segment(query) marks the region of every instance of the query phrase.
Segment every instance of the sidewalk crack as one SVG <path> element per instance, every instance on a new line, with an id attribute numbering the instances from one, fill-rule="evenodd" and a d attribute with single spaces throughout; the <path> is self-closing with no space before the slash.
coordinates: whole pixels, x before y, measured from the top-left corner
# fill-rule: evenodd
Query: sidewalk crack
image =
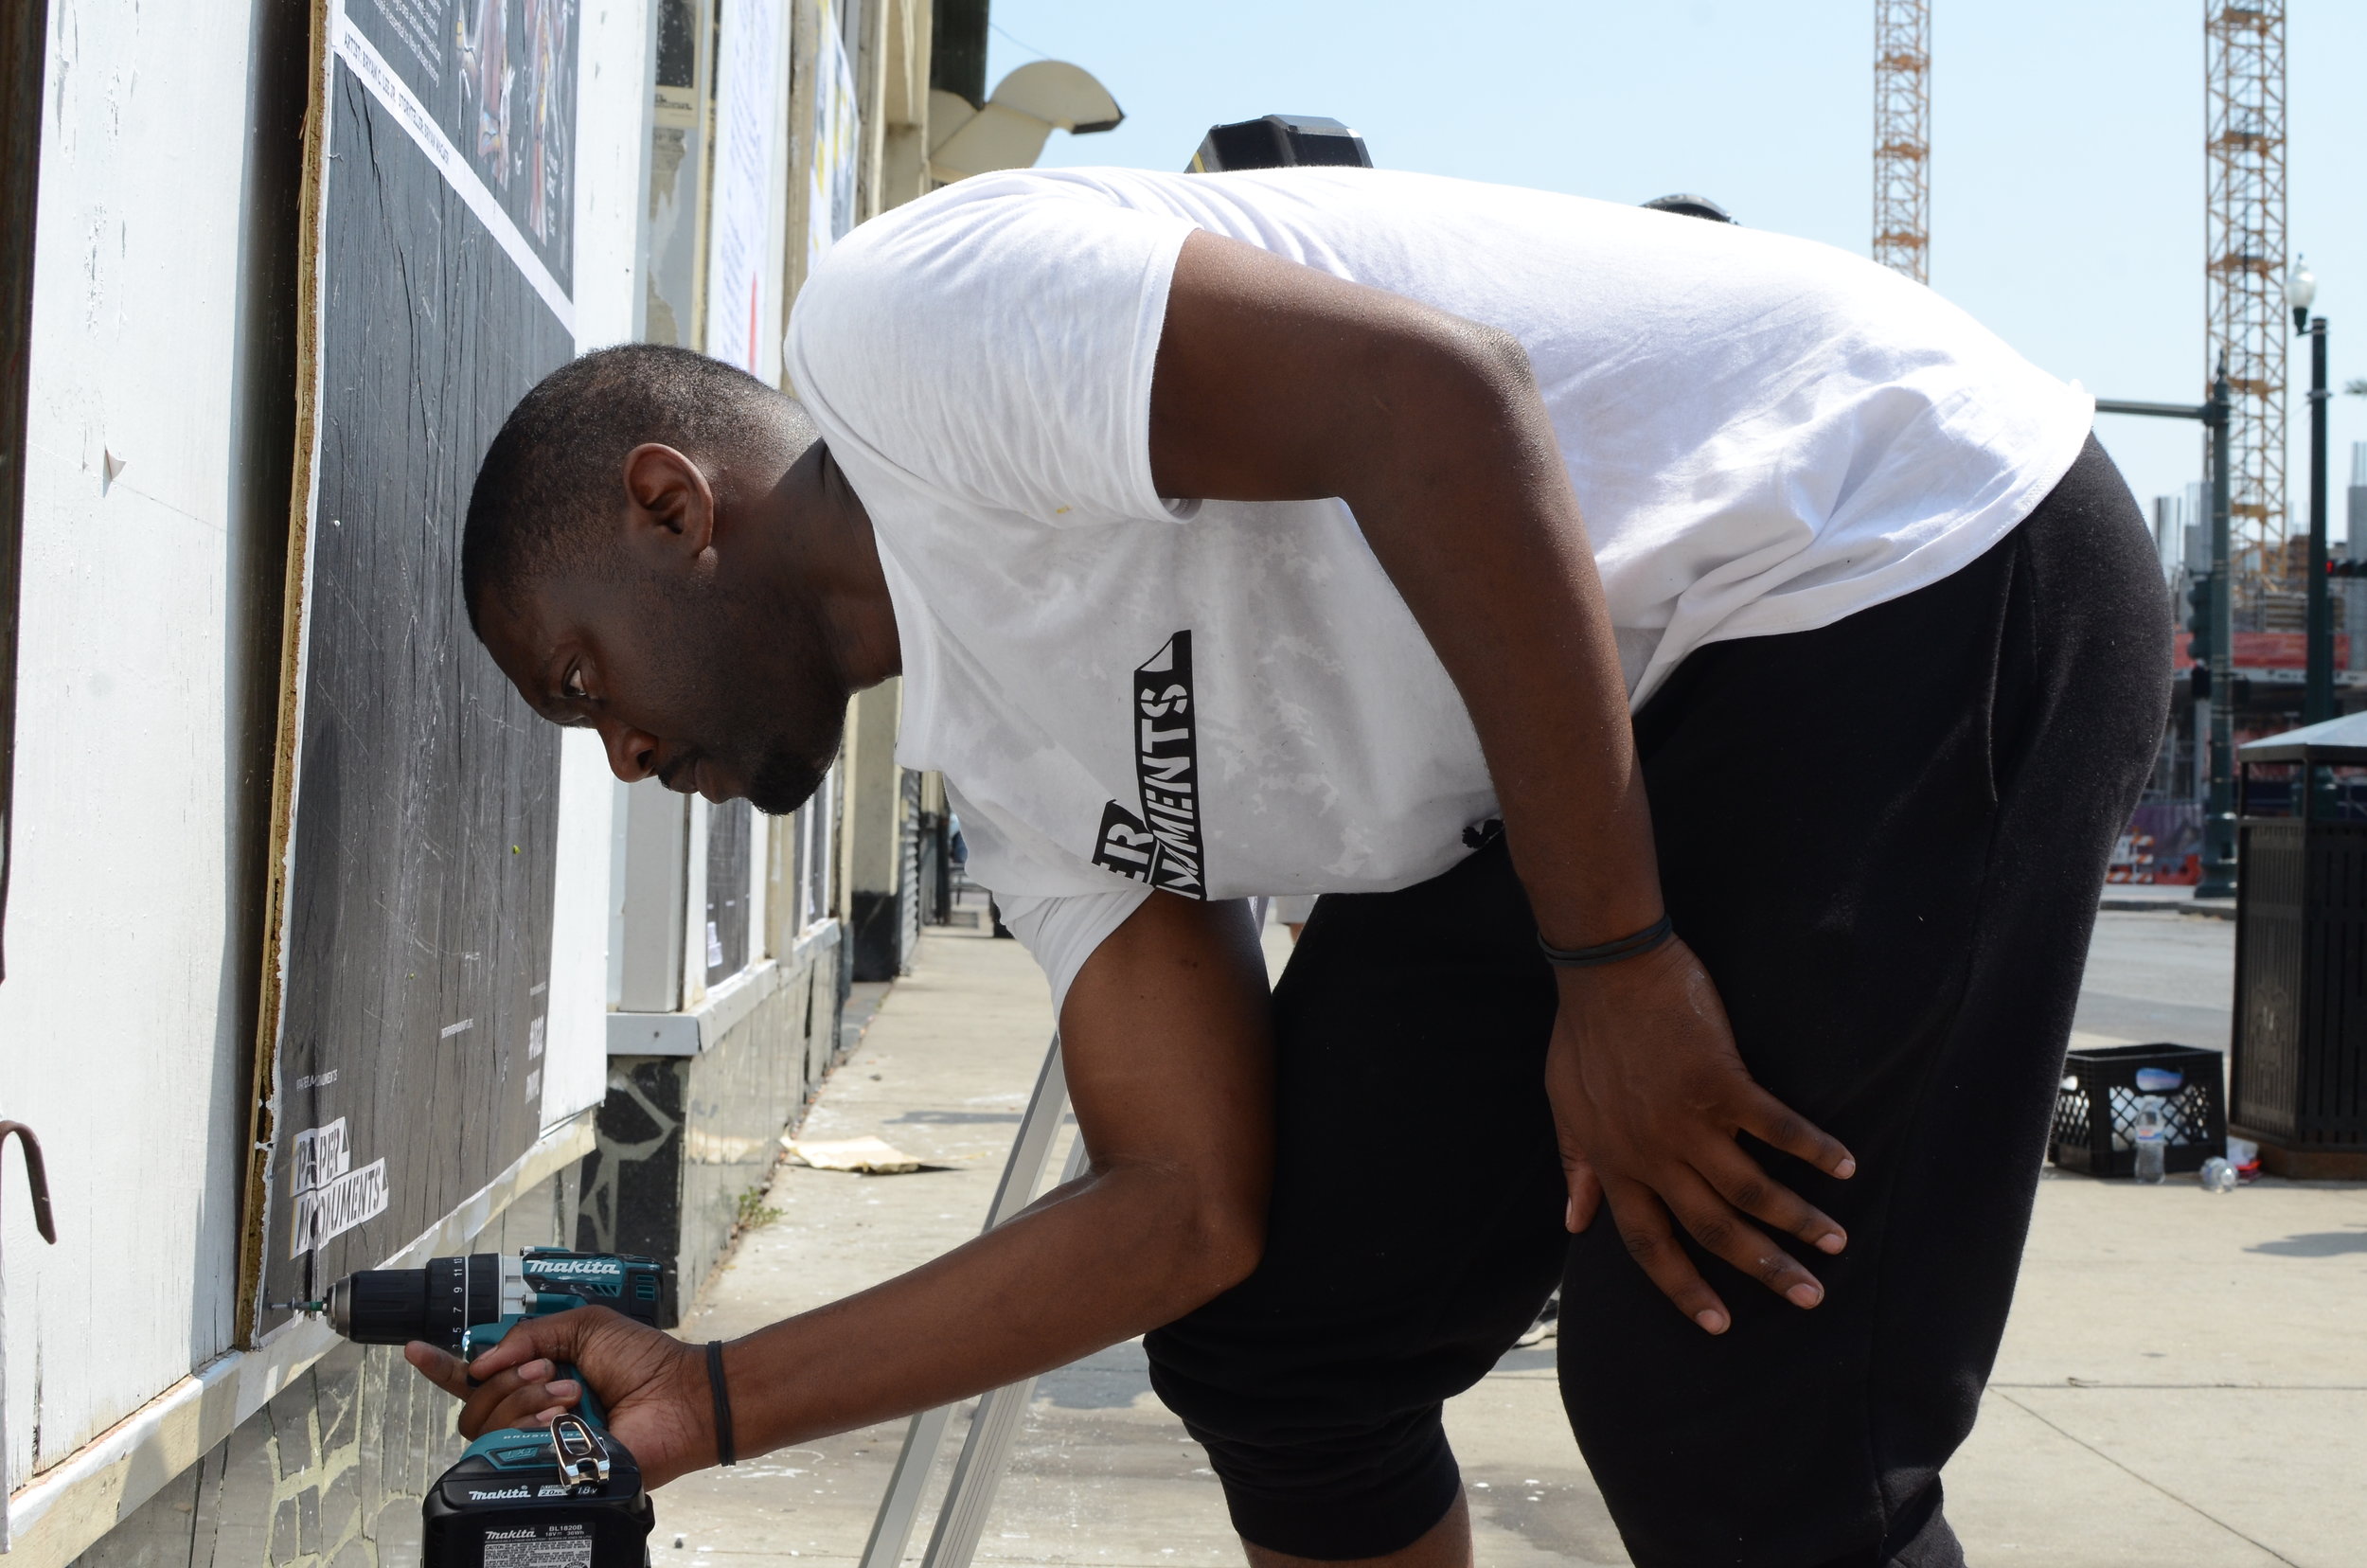
<path id="1" fill-rule="evenodd" d="M 2008 1393 L 1999 1392 L 2000 1397 L 2066 1438 L 2163 1497 L 2260 1550 L 2277 1562 L 2291 1568 L 2301 1568 L 2300 1564 L 2262 1541 L 2186 1499 L 2178 1495 L 2103 1450 L 2078 1436 L 2044 1414 Z"/>
<path id="2" fill-rule="evenodd" d="M 2068 1378 L 2061 1381 L 1990 1381 L 1986 1386 L 1993 1390 L 2059 1391 L 2065 1389 L 2109 1391 L 2195 1391 L 2329 1393 L 2367 1393 L 2367 1384 L 2313 1383 L 2296 1384 L 2227 1381 L 2198 1382 L 2117 1382 Z"/>

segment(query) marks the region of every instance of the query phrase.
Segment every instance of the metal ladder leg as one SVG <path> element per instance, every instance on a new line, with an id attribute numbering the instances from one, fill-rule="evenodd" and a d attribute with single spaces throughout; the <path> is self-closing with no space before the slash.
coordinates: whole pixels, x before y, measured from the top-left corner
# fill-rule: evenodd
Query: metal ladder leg
<path id="1" fill-rule="evenodd" d="M 979 1401 L 920 1568 L 968 1568 L 983 1531 L 996 1488 L 1006 1470 L 1021 1419 L 1028 1407 L 1038 1380 L 1032 1377 L 988 1392 Z M 1082 1137 L 1074 1145 L 1060 1179 L 1063 1184 L 1080 1173 L 1086 1163 Z"/>
<path id="2" fill-rule="evenodd" d="M 954 1568 L 968 1562 L 983 1526 L 985 1510 L 1015 1427 L 1032 1393 L 1033 1379 L 988 1393 L 981 1401 L 931 1541 L 927 1562 L 933 1568 Z M 946 1405 L 913 1417 L 860 1563 L 860 1568 L 899 1568 L 932 1469 L 950 1424 L 953 1407 Z M 1067 1104 L 1059 1038 L 1055 1033 L 1023 1118 L 984 1228 L 991 1231 L 1032 1203 Z M 957 1501 L 978 1494 L 976 1523 L 970 1527 L 958 1559 L 941 1562 L 938 1554 Z M 1006 1429 L 994 1448 L 990 1470 L 982 1470 L 972 1458 L 985 1459 L 980 1434 L 995 1411 L 1006 1406 L 1012 1414 L 995 1418 Z M 1079 1167 L 1081 1138 L 1070 1159 L 1069 1180 Z M 1001 1398 L 1016 1392 L 1016 1400 Z"/>

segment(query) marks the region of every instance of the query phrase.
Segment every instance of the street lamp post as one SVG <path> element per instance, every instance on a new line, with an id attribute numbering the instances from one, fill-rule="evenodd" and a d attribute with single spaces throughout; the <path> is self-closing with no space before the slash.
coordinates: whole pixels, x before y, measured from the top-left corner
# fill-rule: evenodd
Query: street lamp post
<path id="1" fill-rule="evenodd" d="M 2204 640 L 2208 643 L 2208 783 L 2197 898 L 2233 898 L 2236 884 L 2236 843 L 2233 769 L 2233 692 L 2229 434 L 2233 401 L 2223 361 L 2216 373 L 2208 401 L 2198 405 L 2098 399 L 2097 413 L 2195 419 L 2204 424 L 2208 441 L 2211 559 Z"/>
<path id="2" fill-rule="evenodd" d="M 2310 314 L 2317 280 L 2299 257 L 2284 289 L 2287 305 L 2292 309 L 2296 330 L 2311 338 L 2312 380 L 2308 395 L 2311 421 L 2308 558 L 2306 593 L 2305 673 L 2302 717 L 2304 724 L 2321 722 L 2336 716 L 2333 687 L 2333 645 L 2327 563 L 2327 472 L 2328 360 L 2326 318 Z"/>
<path id="3" fill-rule="evenodd" d="M 2233 695 L 2231 543 L 2231 390 L 2223 361 L 2215 376 L 2211 397 L 2200 412 L 2209 436 L 2213 573 L 2208 611 L 2210 623 L 2209 775 L 2200 871 L 2196 898 L 2233 898 L 2236 891 L 2236 840 L 2233 766 Z"/>

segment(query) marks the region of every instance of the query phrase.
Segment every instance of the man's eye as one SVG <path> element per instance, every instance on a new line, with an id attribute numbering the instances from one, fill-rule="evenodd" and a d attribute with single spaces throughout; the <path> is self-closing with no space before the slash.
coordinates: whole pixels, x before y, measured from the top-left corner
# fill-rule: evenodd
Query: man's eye
<path id="1" fill-rule="evenodd" d="M 582 681 L 579 669 L 571 668 L 566 677 L 563 687 L 564 694 L 568 697 L 580 700 L 588 696 Z"/>

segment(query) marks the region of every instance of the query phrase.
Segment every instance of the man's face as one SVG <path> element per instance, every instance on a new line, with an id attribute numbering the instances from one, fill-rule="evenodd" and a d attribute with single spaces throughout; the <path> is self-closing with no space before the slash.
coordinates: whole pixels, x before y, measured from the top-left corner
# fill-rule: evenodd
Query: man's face
<path id="1" fill-rule="evenodd" d="M 553 722 L 598 730 L 616 776 L 629 782 L 654 775 L 671 789 L 721 801 L 743 797 L 770 814 L 792 811 L 815 792 L 839 748 L 848 691 L 835 669 L 811 606 L 794 597 L 738 594 L 710 576 L 694 586 L 627 566 L 614 574 L 556 574 L 488 598 L 479 616 L 489 651 L 527 702 Z"/>

